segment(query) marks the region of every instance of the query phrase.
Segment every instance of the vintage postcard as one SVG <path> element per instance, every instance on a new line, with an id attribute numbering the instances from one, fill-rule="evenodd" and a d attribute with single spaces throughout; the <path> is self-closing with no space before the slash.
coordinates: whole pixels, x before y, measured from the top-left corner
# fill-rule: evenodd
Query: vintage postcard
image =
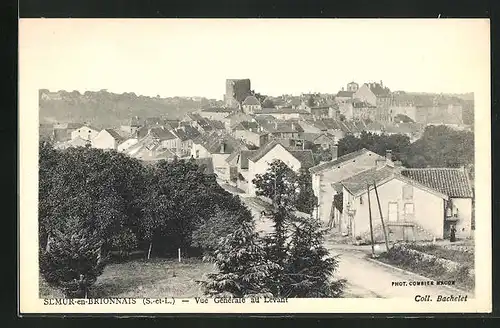
<path id="1" fill-rule="evenodd" d="M 20 129 L 19 314 L 54 313 L 426 313 L 486 313 L 492 310 L 490 144 L 490 32 L 489 19 L 374 19 L 370 20 L 324 19 L 21 19 L 19 23 L 19 114 Z"/>

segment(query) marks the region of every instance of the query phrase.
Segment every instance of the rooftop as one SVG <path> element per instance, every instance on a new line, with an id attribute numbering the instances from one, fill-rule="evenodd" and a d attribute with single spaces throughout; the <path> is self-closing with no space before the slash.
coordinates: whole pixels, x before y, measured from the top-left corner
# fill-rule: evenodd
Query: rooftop
<path id="1" fill-rule="evenodd" d="M 467 174 L 464 169 L 452 168 L 415 168 L 413 169 L 403 169 L 401 172 L 402 175 L 412 179 L 428 187 L 439 191 L 442 193 L 455 198 L 469 198 L 473 197 L 473 191 Z"/>
<path id="2" fill-rule="evenodd" d="M 260 101 L 254 96 L 247 96 L 243 102 L 242 105 L 260 105 Z"/>
<path id="3" fill-rule="evenodd" d="M 337 159 L 320 164 L 313 167 L 310 170 L 311 173 L 318 173 L 331 169 L 336 166 L 338 166 L 348 161 L 354 160 L 356 158 L 365 154 L 371 154 L 371 156 L 379 157 L 381 159 L 385 158 L 381 156 L 372 152 L 365 148 L 361 148 L 363 149 L 353 152 L 349 153 L 337 158 Z"/>

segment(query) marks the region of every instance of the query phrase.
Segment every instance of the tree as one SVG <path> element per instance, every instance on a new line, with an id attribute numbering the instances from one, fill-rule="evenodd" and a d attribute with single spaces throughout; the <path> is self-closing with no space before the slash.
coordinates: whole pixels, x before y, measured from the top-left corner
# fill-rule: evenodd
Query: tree
<path id="1" fill-rule="evenodd" d="M 102 240 L 97 232 L 89 231 L 76 226 L 67 226 L 65 230 L 61 231 L 52 230 L 52 236 L 49 241 L 48 248 L 40 252 L 40 272 L 47 282 L 50 285 L 61 289 L 66 297 L 75 298 L 80 298 L 87 297 L 89 289 L 95 282 L 98 276 L 102 274 L 104 268 L 105 262 L 101 257 L 101 252 Z"/>
<path id="2" fill-rule="evenodd" d="M 295 202 L 298 186 L 296 175 L 293 170 L 286 165 L 282 160 L 276 160 L 271 162 L 266 173 L 262 174 L 257 174 L 255 178 L 252 181 L 256 188 L 256 195 L 266 197 L 272 200 L 273 206 L 276 208 L 282 207 L 295 209 Z"/>
<path id="3" fill-rule="evenodd" d="M 289 297 L 314 298 L 327 297 L 341 297 L 346 282 L 344 279 L 338 280 L 333 280 L 332 277 L 338 266 L 338 260 L 330 256 L 328 250 L 323 246 L 324 236 L 324 232 L 319 225 L 318 221 L 301 219 L 293 228 L 290 240 L 289 253 L 285 266 L 285 275 L 288 279 L 284 287 L 284 296 Z"/>
<path id="4" fill-rule="evenodd" d="M 297 200 L 297 210 L 311 215 L 316 206 L 318 201 L 316 197 L 312 188 L 312 177 L 307 169 L 301 169 L 297 178 L 298 184 L 299 192 Z"/>
<path id="5" fill-rule="evenodd" d="M 273 101 L 273 100 L 268 97 L 266 97 L 262 103 L 262 107 L 265 108 L 274 108 L 276 107 L 274 102 Z"/>
<path id="6" fill-rule="evenodd" d="M 251 221 L 243 221 L 241 225 L 237 226 L 236 230 L 224 237 L 218 242 L 218 246 L 212 255 L 205 256 L 205 260 L 213 262 L 218 268 L 218 272 L 209 274 L 206 281 L 201 282 L 203 288 L 205 293 L 211 296 L 221 296 L 242 297 L 267 295 L 272 294 L 266 284 L 270 275 L 270 271 L 275 265 L 270 261 L 266 259 L 266 253 L 255 230 L 255 224 Z"/>
<path id="7" fill-rule="evenodd" d="M 243 207 L 238 197 L 232 195 L 219 186 L 213 176 L 205 175 L 195 161 L 178 160 L 173 162 L 161 161 L 149 170 L 148 191 L 144 194 L 143 209 L 144 219 L 140 224 L 141 236 L 148 244 L 148 255 L 156 248 L 156 253 L 170 254 L 177 251 L 179 247 L 189 251 L 193 250 L 193 233 L 206 223 L 213 219 L 217 212 L 222 208 L 229 213 L 241 211 Z M 196 247 L 201 245 L 196 243 Z"/>
<path id="8" fill-rule="evenodd" d="M 192 234 L 192 242 L 194 247 L 198 247 L 207 252 L 212 252 L 216 250 L 220 240 L 226 236 L 234 232 L 236 227 L 253 220 L 251 213 L 247 209 L 242 207 L 239 212 L 227 210 L 227 209 L 218 207 L 215 214 L 210 218 L 199 226 Z"/>

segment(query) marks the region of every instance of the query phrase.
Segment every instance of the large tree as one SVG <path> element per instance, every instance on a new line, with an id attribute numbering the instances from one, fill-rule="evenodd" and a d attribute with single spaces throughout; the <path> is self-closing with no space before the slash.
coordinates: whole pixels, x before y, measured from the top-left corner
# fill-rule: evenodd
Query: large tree
<path id="1" fill-rule="evenodd" d="M 253 181 L 257 189 L 257 194 L 271 199 L 273 204 L 270 218 L 273 222 L 273 231 L 262 238 L 256 234 L 251 224 L 242 224 L 235 234 L 231 234 L 220 242 L 215 253 L 215 262 L 221 272 L 209 275 L 209 280 L 204 283 L 208 294 L 227 292 L 232 295 L 242 296 L 260 293 L 269 293 L 276 297 L 337 297 L 341 295 L 343 287 L 342 282 L 331 280 L 337 265 L 336 259 L 329 257 L 328 252 L 322 245 L 323 232 L 314 218 L 309 218 L 304 222 L 294 214 L 301 185 L 297 175 L 280 160 L 272 162 L 267 172 L 257 176 Z"/>

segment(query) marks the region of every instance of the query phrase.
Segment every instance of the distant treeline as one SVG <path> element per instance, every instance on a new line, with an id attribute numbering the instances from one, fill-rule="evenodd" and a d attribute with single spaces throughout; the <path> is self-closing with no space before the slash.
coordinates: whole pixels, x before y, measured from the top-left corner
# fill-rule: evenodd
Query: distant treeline
<path id="1" fill-rule="evenodd" d="M 67 122 L 87 122 L 98 126 L 117 126 L 126 122 L 133 116 L 146 117 L 156 117 L 179 118 L 192 111 L 202 108 L 223 105 L 220 101 L 199 97 L 174 97 L 170 98 L 150 97 L 127 93 L 117 94 L 103 90 L 96 92 L 88 91 L 82 94 L 77 91 L 69 92 L 65 91 L 51 92 L 43 88 L 39 93 L 39 107 L 40 123 Z"/>

